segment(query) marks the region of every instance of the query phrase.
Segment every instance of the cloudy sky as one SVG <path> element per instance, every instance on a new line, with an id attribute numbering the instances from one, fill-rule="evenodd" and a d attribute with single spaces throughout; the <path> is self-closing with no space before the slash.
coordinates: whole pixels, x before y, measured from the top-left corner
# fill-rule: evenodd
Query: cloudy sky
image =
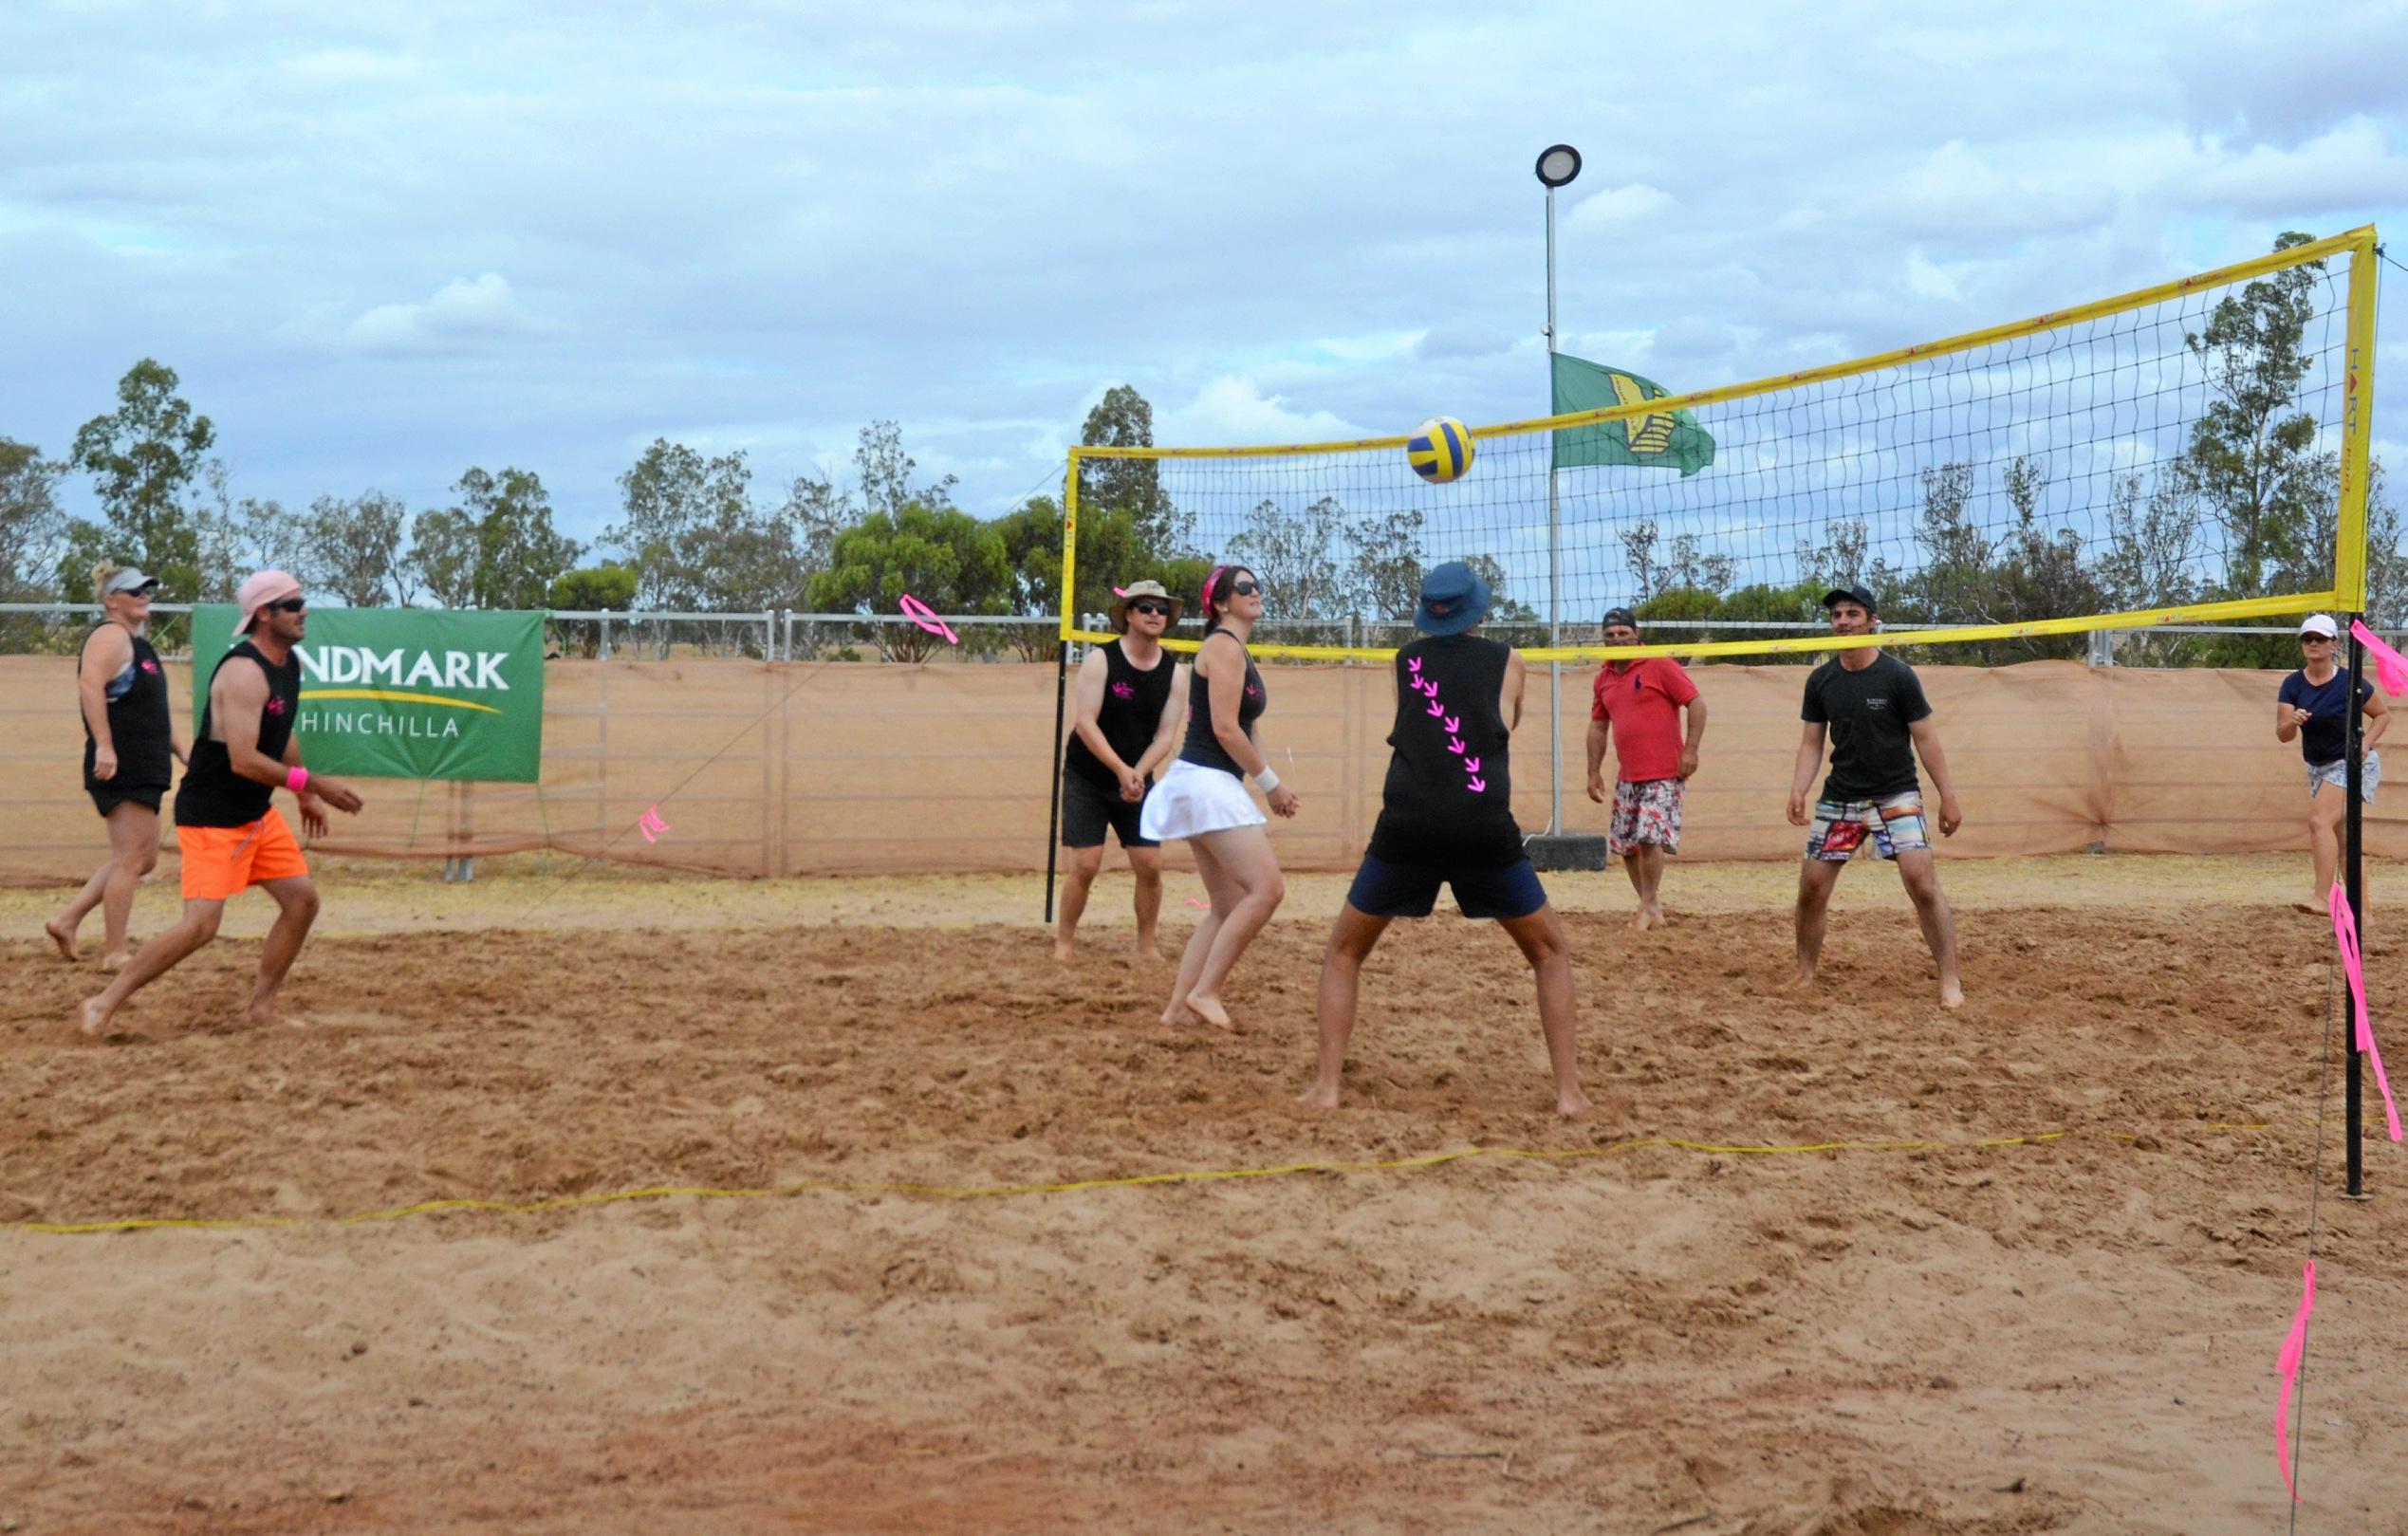
<path id="1" fill-rule="evenodd" d="M 2149 284 L 2265 250 L 2278 231 L 2408 226 L 2408 5 L 1957 7 L 1306 4 L 715 4 L 689 6 L 9 3 L 0 21 L 0 433 L 60 453 L 138 357 L 166 361 L 216 427 L 236 493 L 293 502 L 372 488 L 436 507 L 467 466 L 533 468 L 551 489 L 564 531 L 590 539 L 616 511 L 615 477 L 655 435 L 750 454 L 763 483 L 843 464 L 861 423 L 893 417 L 925 471 L 958 474 L 964 506 L 993 513 L 1058 482 L 1062 451 L 1106 385 L 1131 381 L 1156 404 L 1160 441 L 1251 443 L 1395 433 L 1439 410 L 1476 423 L 1545 411 L 1543 200 L 1530 163 L 1551 140 L 1580 145 L 1587 167 L 1562 203 L 1560 298 L 1566 348 L 1690 389 L 1884 349 Z M 2408 443 L 2408 329 L 2385 316 L 2380 439 Z"/>

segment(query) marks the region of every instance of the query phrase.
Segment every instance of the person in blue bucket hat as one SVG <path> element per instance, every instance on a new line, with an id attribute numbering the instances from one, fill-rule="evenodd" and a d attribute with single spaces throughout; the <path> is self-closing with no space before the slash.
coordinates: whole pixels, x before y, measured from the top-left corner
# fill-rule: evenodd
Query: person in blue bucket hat
<path id="1" fill-rule="evenodd" d="M 1398 699 L 1381 811 L 1362 862 L 1330 935 L 1318 991 L 1319 1049 L 1316 1075 L 1299 1098 L 1308 1106 L 1328 1109 L 1339 1103 L 1346 1047 L 1356 1021 L 1361 969 L 1392 919 L 1429 916 L 1441 883 L 1450 887 L 1464 916 L 1499 921 L 1532 967 L 1560 1115 L 1573 1116 L 1590 1107 L 1577 1076 L 1575 986 L 1565 934 L 1524 847 L 1510 806 L 1510 739 L 1522 712 L 1527 666 L 1513 648 L 1476 634 L 1493 601 L 1490 587 L 1467 564 L 1448 561 L 1424 577 L 1414 621 L 1421 636 L 1399 650 L 1393 661 Z"/>

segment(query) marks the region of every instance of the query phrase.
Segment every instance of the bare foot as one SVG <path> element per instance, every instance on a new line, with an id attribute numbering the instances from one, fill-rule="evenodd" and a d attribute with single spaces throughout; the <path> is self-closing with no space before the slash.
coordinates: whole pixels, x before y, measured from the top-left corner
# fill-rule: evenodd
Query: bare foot
<path id="1" fill-rule="evenodd" d="M 1180 1027 L 1202 1022 L 1198 1015 L 1192 1011 L 1182 1000 L 1174 999 L 1166 1008 L 1160 1017 L 1160 1023 L 1167 1027 Z"/>
<path id="2" fill-rule="evenodd" d="M 275 1004 L 270 1001 L 254 1001 L 246 1010 L 238 1027 L 244 1028 L 264 1028 L 271 1027 L 275 1021 Z"/>
<path id="3" fill-rule="evenodd" d="M 1565 1092 L 1559 1092 L 1556 1109 L 1558 1115 L 1566 1118 L 1577 1117 L 1592 1108 L 1591 1102 L 1581 1091 L 1576 1088 Z"/>
<path id="4" fill-rule="evenodd" d="M 1340 1101 L 1340 1091 L 1334 1086 L 1325 1086 L 1316 1081 L 1298 1095 L 1298 1101 L 1306 1107 L 1321 1110 L 1336 1109 Z"/>
<path id="5" fill-rule="evenodd" d="M 105 973 L 113 973 L 122 969 L 132 959 L 132 951 L 123 952 L 104 954 L 99 962 L 99 970 Z"/>
<path id="6" fill-rule="evenodd" d="M 102 998 L 97 996 L 83 1002 L 78 1009 L 78 1026 L 81 1033 L 88 1037 L 98 1037 L 106 1029 L 112 1010 L 102 1007 Z"/>
<path id="7" fill-rule="evenodd" d="M 2306 900 L 2302 900 L 2294 903 L 2295 910 L 2311 915 L 2322 916 L 2327 915 L 2329 910 L 2328 905 Z"/>
<path id="8" fill-rule="evenodd" d="M 1234 1032 L 1236 1027 L 1218 999 L 1192 991 L 1186 1000 L 1187 1007 L 1205 1022 L 1224 1030 Z"/>
<path id="9" fill-rule="evenodd" d="M 1669 926 L 1669 916 L 1659 902 L 1647 908 L 1651 927 L 1660 929 Z"/>
<path id="10" fill-rule="evenodd" d="M 1792 987 L 1799 990 L 1813 990 L 1817 984 L 1817 973 L 1815 970 L 1802 967 L 1793 976 Z"/>
<path id="11" fill-rule="evenodd" d="M 1649 930 L 1652 926 L 1648 910 L 1642 906 L 1634 915 L 1630 927 L 1636 932 L 1644 932 Z"/>
<path id="12" fill-rule="evenodd" d="M 1961 1007 L 1964 1001 L 1964 994 L 1960 984 L 1953 980 L 1942 981 L 1940 991 L 1940 1006 L 1946 1009 L 1954 1009 Z"/>
<path id="13" fill-rule="evenodd" d="M 1074 940 L 1057 939 L 1053 946 L 1053 957 L 1056 962 L 1067 962 L 1074 957 L 1075 948 Z"/>
<path id="14" fill-rule="evenodd" d="M 1140 938 L 1137 948 L 1138 959 L 1149 961 L 1160 961 L 1165 958 L 1157 942 L 1150 938 Z"/>
<path id="15" fill-rule="evenodd" d="M 64 926 L 62 918 L 54 918 L 45 924 L 45 932 L 53 941 L 65 960 L 71 962 L 80 960 L 80 951 L 74 930 Z"/>

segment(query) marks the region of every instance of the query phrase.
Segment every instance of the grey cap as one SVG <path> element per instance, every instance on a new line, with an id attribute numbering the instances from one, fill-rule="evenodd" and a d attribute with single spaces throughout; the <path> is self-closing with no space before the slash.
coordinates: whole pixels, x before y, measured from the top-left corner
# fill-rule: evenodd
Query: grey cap
<path id="1" fill-rule="evenodd" d="M 138 569 L 129 567 L 117 573 L 108 580 L 103 588 L 102 597 L 130 593 L 154 593 L 160 584 L 158 579 L 149 576 Z"/>

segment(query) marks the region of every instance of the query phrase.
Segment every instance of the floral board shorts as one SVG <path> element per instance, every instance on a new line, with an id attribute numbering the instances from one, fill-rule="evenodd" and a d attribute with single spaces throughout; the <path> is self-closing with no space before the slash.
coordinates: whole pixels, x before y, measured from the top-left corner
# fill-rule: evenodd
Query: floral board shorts
<path id="1" fill-rule="evenodd" d="M 1639 844 L 1660 845 L 1667 854 L 1677 854 L 1682 820 L 1684 783 L 1679 777 L 1648 781 L 1616 783 L 1609 830 L 1609 853 L 1614 857 L 1623 857 Z"/>
<path id="2" fill-rule="evenodd" d="M 1845 862 L 1862 847 L 1869 832 L 1878 859 L 1893 860 L 1903 851 L 1929 850 L 1930 844 L 1922 797 L 1917 790 L 1874 801 L 1843 802 L 1818 800 L 1805 855 L 1807 860 Z"/>

